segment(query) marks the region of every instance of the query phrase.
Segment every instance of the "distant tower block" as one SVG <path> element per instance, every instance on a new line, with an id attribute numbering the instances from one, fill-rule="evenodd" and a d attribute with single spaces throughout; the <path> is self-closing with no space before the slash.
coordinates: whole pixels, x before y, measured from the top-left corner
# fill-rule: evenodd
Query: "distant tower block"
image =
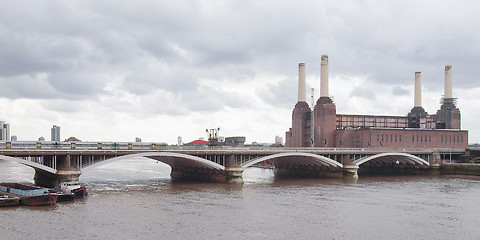
<path id="1" fill-rule="evenodd" d="M 53 126 L 51 129 L 51 141 L 60 141 L 60 126 L 54 125 Z"/>
<path id="2" fill-rule="evenodd" d="M 298 83 L 298 102 L 305 102 L 306 100 L 306 87 L 305 68 L 305 63 L 299 63 Z"/>
<path id="3" fill-rule="evenodd" d="M 452 89 L 452 66 L 450 65 L 446 65 L 445 68 L 445 85 L 444 94 L 444 98 L 450 99 L 453 98 Z"/>
<path id="4" fill-rule="evenodd" d="M 421 72 L 415 72 L 415 90 L 414 103 L 414 107 L 422 107 L 422 89 L 421 91 L 422 85 Z"/>
<path id="5" fill-rule="evenodd" d="M 322 55 L 321 58 L 321 80 L 320 93 L 320 97 L 329 97 L 329 85 L 328 66 L 328 55 Z"/>

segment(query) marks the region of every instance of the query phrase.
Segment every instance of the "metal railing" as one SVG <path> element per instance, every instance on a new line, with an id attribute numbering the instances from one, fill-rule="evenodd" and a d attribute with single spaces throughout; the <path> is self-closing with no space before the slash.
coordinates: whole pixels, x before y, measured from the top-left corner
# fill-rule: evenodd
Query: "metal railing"
<path id="1" fill-rule="evenodd" d="M 296 151 L 316 153 L 360 153 L 395 152 L 420 153 L 443 152 L 464 152 L 466 149 L 448 148 L 390 148 L 386 147 L 364 148 L 330 148 L 318 147 L 314 148 L 310 147 L 276 147 L 256 146 L 242 147 L 220 146 L 169 146 L 165 143 L 111 142 L 37 142 L 33 141 L 17 142 L 6 142 L 0 142 L 0 150 L 133 150 L 144 151 L 151 150 L 184 151 L 212 151 L 247 152 L 277 152 Z"/>

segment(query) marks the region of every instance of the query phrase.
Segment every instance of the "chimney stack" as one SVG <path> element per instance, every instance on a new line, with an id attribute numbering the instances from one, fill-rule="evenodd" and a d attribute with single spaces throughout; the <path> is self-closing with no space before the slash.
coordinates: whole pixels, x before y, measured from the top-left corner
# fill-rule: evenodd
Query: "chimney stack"
<path id="1" fill-rule="evenodd" d="M 444 97 L 445 99 L 449 99 L 453 98 L 452 89 L 452 65 L 446 65 L 445 68 L 445 82 Z"/>
<path id="2" fill-rule="evenodd" d="M 415 83 L 414 102 L 414 106 L 408 115 L 408 127 L 411 128 L 422 128 L 421 119 L 423 119 L 427 117 L 428 113 L 423 109 L 422 104 L 422 100 L 421 98 L 422 94 L 421 87 L 422 83 L 421 78 L 421 72 L 415 72 Z"/>
<path id="3" fill-rule="evenodd" d="M 298 83 L 298 102 L 306 102 L 306 88 L 305 69 L 305 63 L 299 63 Z"/>
<path id="4" fill-rule="evenodd" d="M 328 78 L 328 55 L 322 55 L 321 58 L 321 80 L 320 93 L 320 97 L 329 97 Z"/>
<path id="5" fill-rule="evenodd" d="M 415 72 L 415 88 L 414 103 L 414 107 L 422 107 L 422 101 L 421 97 L 422 93 L 421 88 L 422 83 L 421 76 L 421 72 Z"/>

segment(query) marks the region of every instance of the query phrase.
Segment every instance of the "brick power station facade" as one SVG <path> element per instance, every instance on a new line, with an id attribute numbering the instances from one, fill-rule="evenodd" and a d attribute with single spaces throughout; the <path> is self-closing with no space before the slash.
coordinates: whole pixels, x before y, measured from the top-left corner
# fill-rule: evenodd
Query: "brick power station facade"
<path id="1" fill-rule="evenodd" d="M 337 114 L 335 104 L 329 96 L 328 91 L 328 56 L 322 54 L 321 61 L 321 81 L 320 96 L 312 110 L 306 101 L 305 63 L 299 63 L 298 94 L 298 101 L 293 109 L 292 118 L 292 126 L 286 134 L 286 147 L 313 147 L 360 148 L 377 148 L 381 147 L 400 148 L 446 148 L 464 150 L 468 147 L 468 130 L 461 130 L 461 114 L 455 103 L 455 99 L 452 95 L 452 69 L 450 65 L 445 66 L 445 88 L 441 107 L 434 115 L 430 115 L 423 109 L 421 101 L 421 72 L 415 72 L 415 87 L 414 106 L 410 112 L 405 116 L 354 115 L 350 114 Z M 311 113 L 313 116 L 313 125 Z"/>

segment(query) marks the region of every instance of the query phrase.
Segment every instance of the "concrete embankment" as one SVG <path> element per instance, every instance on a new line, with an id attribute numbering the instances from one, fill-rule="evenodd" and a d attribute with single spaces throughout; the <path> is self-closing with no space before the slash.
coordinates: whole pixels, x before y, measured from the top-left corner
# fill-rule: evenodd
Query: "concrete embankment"
<path id="1" fill-rule="evenodd" d="M 450 164 L 441 164 L 439 168 L 440 172 L 440 174 L 447 175 L 465 175 L 480 176 L 480 164 L 465 164 L 454 163 Z"/>

